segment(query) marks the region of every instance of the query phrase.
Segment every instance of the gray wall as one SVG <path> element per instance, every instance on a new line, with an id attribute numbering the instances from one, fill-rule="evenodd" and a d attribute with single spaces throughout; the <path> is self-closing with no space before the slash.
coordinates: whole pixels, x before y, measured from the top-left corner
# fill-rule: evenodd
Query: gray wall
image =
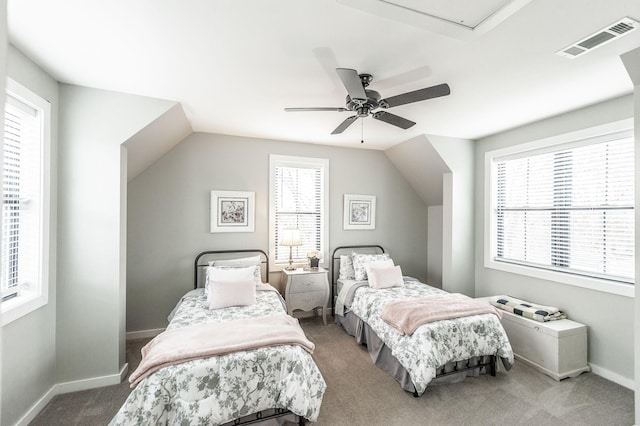
<path id="1" fill-rule="evenodd" d="M 568 285 L 490 269 L 484 267 L 484 222 L 484 179 L 485 169 L 484 158 L 487 151 L 532 141 L 633 117 L 633 96 L 626 96 L 489 137 L 478 141 L 476 147 L 475 165 L 476 173 L 476 296 L 506 294 L 535 301 L 542 304 L 562 307 L 572 319 L 588 325 L 588 360 L 595 372 L 632 387 L 634 375 L 634 299 Z"/>
<path id="2" fill-rule="evenodd" d="M 475 293 L 474 258 L 474 142 L 470 140 L 430 135 L 429 140 L 451 172 L 443 174 L 443 223 L 442 240 L 443 244 L 442 265 L 442 288 L 449 292 L 458 292 L 473 297 Z"/>
<path id="3" fill-rule="evenodd" d="M 428 234 L 427 282 L 430 285 L 440 288 L 442 288 L 442 272 L 443 250 L 443 234 L 442 230 L 443 218 L 443 206 L 428 206 Z"/>
<path id="4" fill-rule="evenodd" d="M 381 244 L 402 267 L 404 273 L 425 280 L 427 274 L 426 261 L 427 239 L 427 208 L 382 151 L 356 149 L 199 133 L 195 133 L 168 152 L 161 159 L 130 182 L 128 192 L 127 299 L 127 331 L 163 329 L 167 323 L 166 317 L 182 294 L 192 287 L 193 259 L 198 252 L 209 249 L 268 248 L 269 154 L 329 158 L 330 194 L 329 242 L 332 251 L 336 246 L 369 243 Z M 256 204 L 255 233 L 209 233 L 209 196 L 212 189 L 223 190 L 254 191 Z M 344 193 L 377 195 L 376 230 L 342 230 Z M 270 277 L 270 283 L 278 286 L 279 272 Z"/>
<path id="5" fill-rule="evenodd" d="M 126 156 L 121 145 L 140 130 L 176 104 L 171 102 L 63 84 L 60 87 L 60 103 L 58 231 L 56 354 L 58 382 L 76 382 L 86 379 L 105 378 L 93 382 L 95 386 L 118 383 L 125 360 L 125 283 L 126 175 Z"/>
<path id="6" fill-rule="evenodd" d="M 56 181 L 56 164 L 58 105 L 58 83 L 16 49 L 9 45 L 7 61 L 7 75 L 51 103 L 51 149 L 52 167 L 51 172 L 54 177 L 51 188 L 51 222 L 48 304 L 18 319 L 3 327 L 2 362 L 2 413 L 1 424 L 6 425 L 13 424 L 21 418 L 28 409 L 33 404 L 52 388 L 55 383 L 55 334 L 56 312 Z"/>
<path id="7" fill-rule="evenodd" d="M 29 421 L 55 394 L 118 383 L 125 364 L 125 300 L 126 196 L 127 183 L 126 152 L 122 144 L 176 104 L 171 102 L 59 84 L 16 49 L 9 46 L 7 56 L 7 75 L 51 102 L 52 121 L 52 172 L 49 298 L 48 304 L 2 327 L 2 368 L 0 425 Z"/>
<path id="8" fill-rule="evenodd" d="M 637 48 L 621 56 L 623 62 L 629 75 L 633 82 L 635 91 L 634 98 L 634 128 L 636 143 L 640 140 L 640 48 Z M 635 297 L 635 379 L 635 423 L 640 425 L 640 325 L 640 297 Z M 636 166 L 635 175 L 635 186 L 636 190 L 635 199 L 635 205 L 639 207 L 640 203 L 640 171 L 637 165 L 640 165 L 640 149 L 635 149 L 635 162 Z M 635 269 L 636 283 L 640 282 L 640 259 L 636 255 L 635 262 Z M 636 208 L 635 221 L 636 230 L 640 229 L 640 214 Z M 636 237 L 635 248 L 636 253 L 640 253 L 640 243 Z"/>
<path id="9" fill-rule="evenodd" d="M 4 114 L 6 75 L 7 49 L 8 45 L 7 38 L 7 13 L 6 0 L 0 0 L 0 124 L 3 129 L 4 127 Z M 3 335 L 2 327 L 0 327 L 0 367 L 2 364 L 2 351 Z M 2 375 L 0 373 L 0 402 L 2 399 Z M 0 424 L 2 424 L 2 408 L 0 403 Z"/>

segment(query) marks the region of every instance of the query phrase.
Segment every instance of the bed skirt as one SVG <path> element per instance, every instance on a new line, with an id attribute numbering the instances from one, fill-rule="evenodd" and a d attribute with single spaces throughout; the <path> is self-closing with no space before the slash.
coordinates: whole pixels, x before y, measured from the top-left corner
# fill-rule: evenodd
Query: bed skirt
<path id="1" fill-rule="evenodd" d="M 366 345 L 369 354 L 374 364 L 379 368 L 394 377 L 403 389 L 417 396 L 417 392 L 408 372 L 392 354 L 391 350 L 376 334 L 369 325 L 349 310 L 344 316 L 335 315 L 335 322 L 341 325 L 347 333 L 355 337 L 357 343 Z M 475 368 L 464 371 L 456 371 L 488 362 L 489 356 L 479 356 L 463 361 L 448 363 L 438 369 L 437 376 L 428 385 L 457 383 L 470 376 L 475 377 L 489 372 L 486 367 Z M 499 367 L 498 362 L 494 362 L 495 368 Z"/>

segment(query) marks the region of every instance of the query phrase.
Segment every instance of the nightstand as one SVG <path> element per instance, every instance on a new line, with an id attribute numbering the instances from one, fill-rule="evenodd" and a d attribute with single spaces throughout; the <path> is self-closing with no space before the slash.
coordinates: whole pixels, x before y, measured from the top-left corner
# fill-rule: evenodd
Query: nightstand
<path id="1" fill-rule="evenodd" d="M 282 270 L 282 283 L 285 287 L 285 298 L 288 314 L 291 316 L 294 310 L 310 311 L 321 306 L 322 312 L 323 324 L 327 326 L 326 313 L 329 296 L 328 270 L 323 268 L 311 269 L 305 269 L 299 268 L 294 270 Z"/>

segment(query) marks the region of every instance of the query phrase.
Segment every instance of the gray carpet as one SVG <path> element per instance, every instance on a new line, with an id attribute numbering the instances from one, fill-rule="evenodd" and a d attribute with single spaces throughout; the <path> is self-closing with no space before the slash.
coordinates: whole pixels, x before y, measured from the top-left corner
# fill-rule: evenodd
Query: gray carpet
<path id="1" fill-rule="evenodd" d="M 460 383 L 429 387 L 421 397 L 417 398 L 402 390 L 392 378 L 373 365 L 365 347 L 359 345 L 338 326 L 333 324 L 323 327 L 318 317 L 300 320 L 307 335 L 316 345 L 314 357 L 327 383 L 327 387 L 317 425 L 498 425 L 634 425 L 634 395 L 632 391 L 591 373 L 558 382 L 518 361 L 510 371 L 498 373 L 497 377 L 485 376 L 469 378 Z M 112 418 L 130 391 L 126 382 L 119 385 L 56 396 L 31 424 L 36 426 L 75 425 L 104 425 Z M 136 340 L 127 342 L 127 358 L 132 371 L 140 360 L 139 350 L 148 340 Z"/>

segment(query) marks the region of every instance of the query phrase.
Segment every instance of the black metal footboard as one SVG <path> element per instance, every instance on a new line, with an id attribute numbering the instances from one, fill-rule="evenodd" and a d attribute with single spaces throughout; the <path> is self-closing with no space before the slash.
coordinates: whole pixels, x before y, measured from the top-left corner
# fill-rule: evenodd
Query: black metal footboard
<path id="1" fill-rule="evenodd" d="M 438 368 L 435 379 L 468 371 L 470 371 L 482 368 L 486 368 L 490 375 L 495 377 L 496 375 L 498 358 L 496 355 L 484 355 L 486 356 L 477 357 L 472 360 L 467 360 L 454 363 L 453 367 L 449 369 L 445 366 Z M 419 397 L 418 393 L 414 389 L 413 396 L 415 397 Z"/>
<path id="2" fill-rule="evenodd" d="M 226 423 L 222 425 L 225 426 L 247 425 L 260 423 L 268 420 L 286 416 L 294 414 L 298 418 L 297 425 L 305 425 L 306 421 L 304 417 L 296 415 L 287 409 L 276 408 L 272 409 L 265 410 L 242 417 Z"/>

